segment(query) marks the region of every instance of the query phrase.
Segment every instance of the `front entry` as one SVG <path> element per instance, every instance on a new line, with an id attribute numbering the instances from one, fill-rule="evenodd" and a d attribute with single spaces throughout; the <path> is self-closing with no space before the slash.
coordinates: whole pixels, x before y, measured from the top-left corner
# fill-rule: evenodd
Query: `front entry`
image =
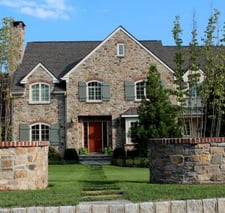
<path id="1" fill-rule="evenodd" d="M 89 131 L 89 152 L 102 152 L 103 139 L 102 135 L 103 136 L 102 132 L 103 130 L 102 126 L 102 122 L 89 122 L 88 133 Z"/>

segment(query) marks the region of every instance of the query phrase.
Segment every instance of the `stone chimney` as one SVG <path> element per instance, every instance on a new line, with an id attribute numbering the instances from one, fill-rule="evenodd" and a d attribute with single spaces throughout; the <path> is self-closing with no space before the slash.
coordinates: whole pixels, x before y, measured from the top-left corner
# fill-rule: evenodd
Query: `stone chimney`
<path id="1" fill-rule="evenodd" d="M 9 74 L 13 74 L 14 72 L 18 67 L 21 63 L 23 58 L 24 53 L 24 49 L 25 31 L 25 25 L 23 21 L 13 21 L 12 24 L 12 29 L 11 33 L 12 37 L 11 43 L 12 41 L 11 53 L 11 57 L 9 69 Z"/>

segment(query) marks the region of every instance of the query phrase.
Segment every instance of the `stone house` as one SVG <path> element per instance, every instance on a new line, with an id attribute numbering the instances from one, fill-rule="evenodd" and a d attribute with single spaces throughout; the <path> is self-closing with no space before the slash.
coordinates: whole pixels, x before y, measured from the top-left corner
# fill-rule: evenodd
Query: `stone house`
<path id="1" fill-rule="evenodd" d="M 161 79 L 167 88 L 173 88 L 174 48 L 166 47 L 162 45 L 161 41 L 142 41 L 138 40 L 120 25 L 102 41 L 40 42 L 28 42 L 24 53 L 23 60 L 20 66 L 14 74 L 12 89 L 11 93 L 13 97 L 13 114 L 12 118 L 13 132 L 13 140 L 49 140 L 51 145 L 57 147 L 61 150 L 68 148 L 74 148 L 78 150 L 82 148 L 87 148 L 89 152 L 101 152 L 106 147 L 120 147 L 132 145 L 132 140 L 128 133 L 130 127 L 138 121 L 137 108 L 145 94 L 145 80 L 151 64 L 156 64 L 161 76 Z"/>

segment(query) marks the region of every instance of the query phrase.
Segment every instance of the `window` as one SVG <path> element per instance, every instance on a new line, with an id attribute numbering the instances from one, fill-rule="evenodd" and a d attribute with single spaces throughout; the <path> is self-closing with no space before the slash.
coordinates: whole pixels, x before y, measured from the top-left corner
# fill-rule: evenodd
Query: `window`
<path id="1" fill-rule="evenodd" d="M 135 99 L 139 101 L 140 100 L 144 99 L 146 96 L 145 81 L 143 80 L 141 81 L 139 81 L 135 83 Z"/>
<path id="2" fill-rule="evenodd" d="M 125 128 L 126 140 L 126 144 L 130 144 L 131 143 L 138 142 L 134 140 L 136 139 L 132 137 L 131 136 L 131 128 L 134 128 L 138 126 L 138 123 L 139 121 L 137 117 L 126 117 L 125 120 Z"/>
<path id="3" fill-rule="evenodd" d="M 81 82 L 83 81 L 78 82 L 78 97 L 79 101 L 84 102 L 94 102 L 109 101 L 110 99 L 110 86 L 109 82 L 102 82 L 94 80 L 93 81 L 85 82 Z"/>
<path id="4" fill-rule="evenodd" d="M 192 86 L 190 89 L 190 97 L 194 98 L 195 97 L 199 97 L 200 95 L 200 88 L 201 84 L 200 83 L 196 83 L 198 84 Z"/>
<path id="5" fill-rule="evenodd" d="M 30 102 L 33 103 L 49 103 L 50 101 L 50 86 L 48 84 L 38 83 L 36 84 L 31 85 L 30 96 Z"/>
<path id="6" fill-rule="evenodd" d="M 49 141 L 49 126 L 44 124 L 34 124 L 36 125 L 32 125 L 31 128 L 31 141 Z"/>
<path id="7" fill-rule="evenodd" d="M 117 44 L 117 56 L 122 57 L 124 56 L 125 52 L 125 48 L 124 44 Z"/>
<path id="8" fill-rule="evenodd" d="M 97 81 L 90 81 L 92 82 L 88 82 L 87 85 L 87 90 L 88 96 L 87 94 L 88 100 L 89 101 L 101 101 L 102 99 L 102 83 Z"/>
<path id="9" fill-rule="evenodd" d="M 191 134 L 191 125 L 190 121 L 185 121 L 183 125 L 183 135 L 184 137 L 187 136 L 189 137 Z"/>

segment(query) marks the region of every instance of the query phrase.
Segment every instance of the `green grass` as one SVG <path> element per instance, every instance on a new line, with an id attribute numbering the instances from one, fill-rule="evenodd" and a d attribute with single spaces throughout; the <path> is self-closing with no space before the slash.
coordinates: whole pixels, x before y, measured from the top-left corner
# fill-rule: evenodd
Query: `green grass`
<path id="1" fill-rule="evenodd" d="M 0 207 L 31 206 L 47 206 L 70 205 L 77 205 L 81 199 L 83 191 L 86 187 L 87 191 L 96 190 L 96 185 L 98 190 L 108 190 L 108 193 L 114 193 L 114 189 L 119 191 L 122 195 L 121 199 L 128 199 L 134 202 L 166 200 L 175 200 L 198 199 L 210 198 L 225 197 L 225 185 L 221 184 L 209 185 L 194 185 L 172 184 L 149 184 L 149 170 L 146 168 L 131 168 L 111 166 L 103 166 L 101 170 L 90 170 L 90 166 L 69 164 L 67 165 L 49 165 L 49 187 L 44 190 L 18 191 L 4 191 L 0 192 Z M 93 176 L 90 176 L 91 172 Z"/>

